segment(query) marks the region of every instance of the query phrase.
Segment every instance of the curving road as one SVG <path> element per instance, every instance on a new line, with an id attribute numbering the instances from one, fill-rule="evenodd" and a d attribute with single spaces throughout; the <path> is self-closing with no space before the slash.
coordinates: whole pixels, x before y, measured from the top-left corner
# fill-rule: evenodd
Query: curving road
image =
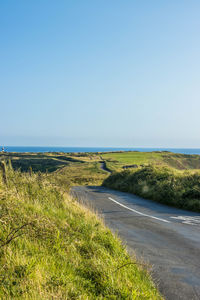
<path id="1" fill-rule="evenodd" d="M 103 161 L 101 162 L 100 163 L 100 168 L 104 171 L 110 173 L 112 172 L 106 167 L 106 163 Z"/>
<path id="2" fill-rule="evenodd" d="M 157 284 L 159 289 L 166 299 L 175 300 L 200 300 L 200 214 L 177 209 L 146 200 L 131 194 L 121 192 L 102 187 L 92 187 L 72 187 L 72 193 L 78 200 L 91 207 L 104 217 L 106 225 L 107 225 L 120 236 L 127 246 L 130 252 L 134 251 L 138 259 L 146 262 L 152 265 L 152 277 Z"/>

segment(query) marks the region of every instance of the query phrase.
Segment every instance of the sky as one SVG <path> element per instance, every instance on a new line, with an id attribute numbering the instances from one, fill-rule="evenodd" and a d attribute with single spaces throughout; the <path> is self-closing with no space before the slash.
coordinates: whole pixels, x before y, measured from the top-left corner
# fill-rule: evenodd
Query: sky
<path id="1" fill-rule="evenodd" d="M 157 147 L 175 147 L 200 148 L 200 1 L 170 0 L 136 0 L 34 0 L 10 0 L 0 2 L 0 145 L 15 146 L 46 146 Z"/>

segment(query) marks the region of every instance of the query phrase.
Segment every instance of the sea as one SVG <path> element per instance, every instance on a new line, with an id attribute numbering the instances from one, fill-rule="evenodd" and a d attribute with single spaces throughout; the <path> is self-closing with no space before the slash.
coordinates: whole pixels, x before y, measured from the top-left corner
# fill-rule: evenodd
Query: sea
<path id="1" fill-rule="evenodd" d="M 54 147 L 48 146 L 50 147 L 44 146 L 46 147 L 28 146 L 4 146 L 4 150 L 7 152 L 30 153 L 38 153 L 53 152 L 74 153 L 72 152 L 78 153 L 83 152 L 81 153 L 92 152 L 105 152 L 126 151 L 136 151 L 143 152 L 162 151 L 167 151 L 175 153 L 188 154 L 196 154 L 200 155 L 200 148 L 149 148 L 119 147 Z M 0 152 L 1 150 L 2 146 L 1 148 L 0 146 Z"/>

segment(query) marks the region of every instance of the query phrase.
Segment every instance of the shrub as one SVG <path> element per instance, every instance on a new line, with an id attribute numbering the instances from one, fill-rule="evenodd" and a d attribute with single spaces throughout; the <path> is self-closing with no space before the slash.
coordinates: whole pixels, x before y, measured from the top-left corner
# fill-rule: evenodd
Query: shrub
<path id="1" fill-rule="evenodd" d="M 174 206 L 195 211 L 200 211 L 200 174 L 196 173 L 184 172 L 186 173 L 177 172 L 171 169 L 155 167 L 153 166 L 148 166 L 135 171 L 125 171 L 117 173 L 112 174 L 104 180 L 103 184 L 104 186 L 123 191 L 133 193 L 138 195 L 155 201 Z"/>

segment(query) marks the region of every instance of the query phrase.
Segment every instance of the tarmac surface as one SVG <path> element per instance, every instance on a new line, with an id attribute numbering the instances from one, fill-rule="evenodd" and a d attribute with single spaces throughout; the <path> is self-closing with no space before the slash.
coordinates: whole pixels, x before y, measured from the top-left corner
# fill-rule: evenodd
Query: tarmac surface
<path id="1" fill-rule="evenodd" d="M 93 209 L 105 220 L 105 224 L 113 231 L 117 233 L 126 245 L 130 253 L 135 253 L 138 260 L 151 265 L 151 274 L 154 281 L 165 299 L 174 300 L 200 300 L 200 214 L 182 210 L 159 204 L 149 200 L 146 200 L 134 195 L 117 191 L 102 187 L 82 187 L 72 187 L 72 193 L 79 201 Z"/>

